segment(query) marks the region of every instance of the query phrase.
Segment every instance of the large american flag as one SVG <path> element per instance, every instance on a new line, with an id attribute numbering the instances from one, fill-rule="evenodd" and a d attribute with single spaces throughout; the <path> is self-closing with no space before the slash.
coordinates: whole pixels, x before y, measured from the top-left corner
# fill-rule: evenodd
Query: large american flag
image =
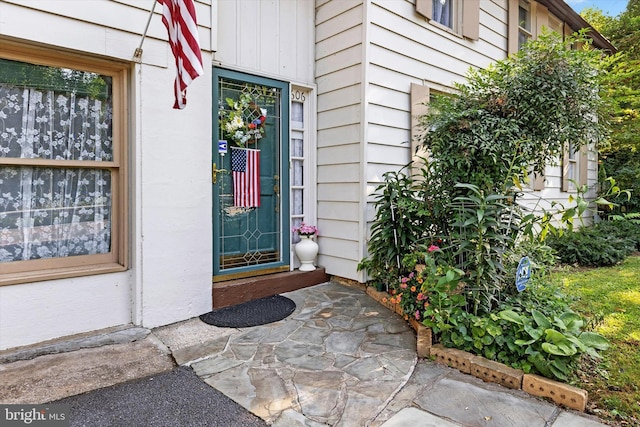
<path id="1" fill-rule="evenodd" d="M 234 200 L 234 206 L 243 207 L 260 207 L 260 171 L 259 166 L 260 154 L 260 150 L 256 149 L 248 149 L 231 147 L 231 167 L 233 184 Z"/>
<path id="2" fill-rule="evenodd" d="M 183 109 L 186 104 L 186 88 L 197 77 L 204 74 L 200 50 L 195 7 L 192 0 L 156 0 L 163 6 L 162 21 L 167 28 L 169 41 L 172 52 L 175 58 L 177 74 L 174 86 L 175 98 L 174 109 Z"/>

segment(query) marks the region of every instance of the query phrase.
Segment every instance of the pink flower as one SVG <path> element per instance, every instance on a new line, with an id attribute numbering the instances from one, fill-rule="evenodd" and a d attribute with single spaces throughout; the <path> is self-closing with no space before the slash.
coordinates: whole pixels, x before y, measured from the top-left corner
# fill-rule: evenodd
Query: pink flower
<path id="1" fill-rule="evenodd" d="M 424 294 L 422 293 L 418 293 L 417 298 L 418 301 L 424 300 L 425 298 Z"/>
<path id="2" fill-rule="evenodd" d="M 406 289 L 408 286 L 407 284 L 403 282 L 400 286 L 402 289 Z"/>
<path id="3" fill-rule="evenodd" d="M 420 313 L 417 309 L 415 313 L 415 318 L 416 320 L 420 320 Z"/>
<path id="4" fill-rule="evenodd" d="M 435 245 L 431 245 L 428 249 L 428 252 L 433 252 L 441 249 L 439 247 Z"/>
<path id="5" fill-rule="evenodd" d="M 401 283 L 407 283 L 409 279 L 405 277 L 404 276 L 401 280 Z"/>

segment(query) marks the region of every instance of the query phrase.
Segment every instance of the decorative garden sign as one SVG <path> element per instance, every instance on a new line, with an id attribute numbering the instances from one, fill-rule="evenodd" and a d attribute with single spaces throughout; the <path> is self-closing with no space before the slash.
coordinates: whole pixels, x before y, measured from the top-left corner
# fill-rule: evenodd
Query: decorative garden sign
<path id="1" fill-rule="evenodd" d="M 519 262 L 516 273 L 516 286 L 518 291 L 521 292 L 526 289 L 526 285 L 530 278 L 531 274 L 531 264 L 529 258 L 525 256 Z"/>

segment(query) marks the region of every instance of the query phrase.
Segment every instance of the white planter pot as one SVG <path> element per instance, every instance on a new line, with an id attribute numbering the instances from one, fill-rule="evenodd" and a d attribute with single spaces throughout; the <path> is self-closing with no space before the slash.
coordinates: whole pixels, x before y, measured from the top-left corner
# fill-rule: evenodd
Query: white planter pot
<path id="1" fill-rule="evenodd" d="M 302 264 L 299 268 L 300 271 L 311 271 L 315 270 L 314 262 L 316 257 L 318 253 L 318 245 L 311 236 L 300 236 L 300 241 L 295 246 L 294 250 L 296 255 Z"/>

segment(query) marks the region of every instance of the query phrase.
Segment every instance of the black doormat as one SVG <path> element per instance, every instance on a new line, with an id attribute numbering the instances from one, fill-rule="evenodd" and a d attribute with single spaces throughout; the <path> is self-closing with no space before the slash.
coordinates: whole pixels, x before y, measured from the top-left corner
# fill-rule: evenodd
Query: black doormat
<path id="1" fill-rule="evenodd" d="M 226 327 L 239 328 L 256 326 L 275 322 L 283 319 L 290 315 L 296 308 L 295 302 L 288 298 L 278 295 L 276 295 L 251 301 L 228 307 L 219 308 L 198 317 L 203 321 L 208 324 L 220 327 Z"/>

